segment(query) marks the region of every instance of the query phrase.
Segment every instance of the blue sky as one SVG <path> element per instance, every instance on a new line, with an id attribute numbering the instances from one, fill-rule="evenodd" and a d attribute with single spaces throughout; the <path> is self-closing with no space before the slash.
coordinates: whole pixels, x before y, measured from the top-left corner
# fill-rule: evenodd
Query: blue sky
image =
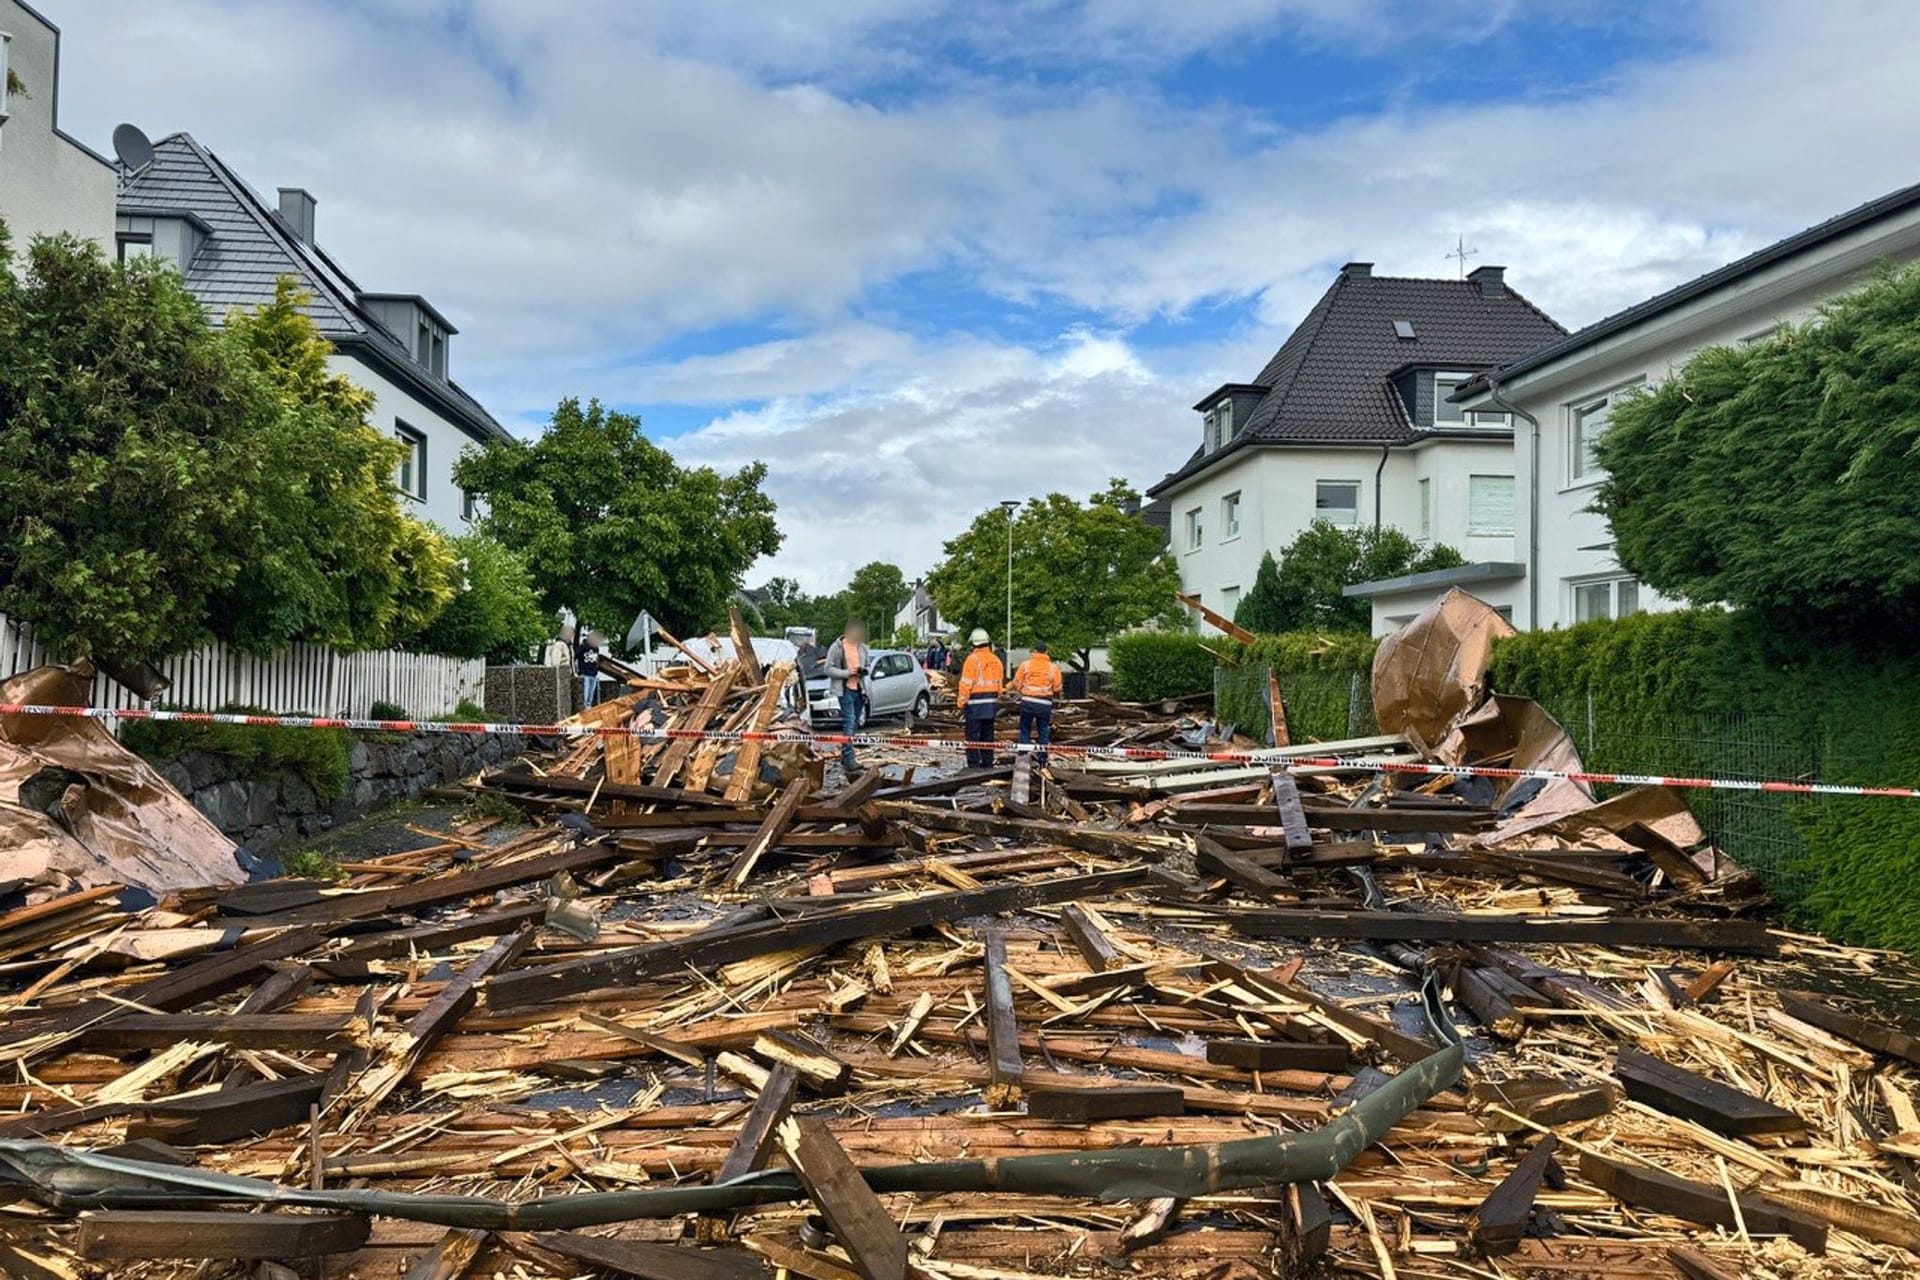
<path id="1" fill-rule="evenodd" d="M 1199 435 L 1192 401 L 1219 382 L 1250 378 L 1346 259 L 1372 260 L 1384 274 L 1448 275 L 1456 235 L 1565 324 L 1579 325 L 1920 175 L 1920 17 L 1891 0 L 1702 0 L 1620 5 L 1581 0 L 841 0 L 104 0 L 43 0 L 66 34 L 63 123 L 99 147 L 119 120 L 194 134 L 262 189 L 302 184 L 319 196 L 319 240 L 369 288 L 423 292 L 458 323 L 452 371 L 506 423 L 532 433 L 561 395 L 593 396 L 634 410 L 684 459 L 725 467 L 766 460 L 788 542 L 753 578 L 783 571 L 825 590 L 874 557 L 923 573 L 973 513 L 1001 497 L 1101 489 L 1112 474 L 1146 485 L 1184 459 Z"/>

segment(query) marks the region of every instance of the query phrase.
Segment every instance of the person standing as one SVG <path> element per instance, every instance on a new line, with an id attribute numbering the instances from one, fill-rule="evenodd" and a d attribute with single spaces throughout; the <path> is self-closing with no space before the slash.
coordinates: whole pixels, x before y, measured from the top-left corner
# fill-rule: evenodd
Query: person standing
<path id="1" fill-rule="evenodd" d="M 925 653 L 924 667 L 930 672 L 944 671 L 947 663 L 947 649 L 943 639 L 936 636 Z"/>
<path id="2" fill-rule="evenodd" d="M 1013 690 L 1019 699 L 1018 744 L 1025 745 L 1032 741 L 1036 746 L 1036 764 L 1043 766 L 1047 764 L 1053 698 L 1063 689 L 1063 676 L 1059 666 L 1050 659 L 1048 645 L 1042 642 L 1034 644 L 1032 654 L 1016 668 L 1011 682 Z"/>
<path id="3" fill-rule="evenodd" d="M 598 649 L 591 636 L 585 628 L 576 626 L 574 652 L 576 671 L 582 682 L 582 710 L 589 708 L 597 704 L 599 682 Z"/>
<path id="4" fill-rule="evenodd" d="M 828 649 L 824 669 L 830 683 L 830 691 L 837 696 L 841 715 L 841 733 L 850 738 L 858 729 L 869 655 L 864 642 L 864 627 L 861 622 L 849 620 L 842 634 Z M 843 772 L 850 777 L 860 771 L 853 745 L 849 741 L 842 744 L 841 761 Z"/>
<path id="5" fill-rule="evenodd" d="M 970 635 L 971 650 L 962 666 L 956 699 L 963 712 L 966 739 L 969 744 L 987 744 L 983 747 L 970 745 L 965 753 L 969 767 L 988 767 L 993 765 L 995 728 L 1001 691 L 1005 682 L 1005 666 L 991 646 L 990 637 L 984 629 L 975 628 Z"/>

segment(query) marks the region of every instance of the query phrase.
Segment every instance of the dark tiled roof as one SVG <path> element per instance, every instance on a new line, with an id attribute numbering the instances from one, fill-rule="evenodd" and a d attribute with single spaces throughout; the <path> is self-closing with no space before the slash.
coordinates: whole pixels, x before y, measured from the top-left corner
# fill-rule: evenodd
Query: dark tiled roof
<path id="1" fill-rule="evenodd" d="M 1396 445 L 1419 439 L 1388 376 L 1411 364 L 1474 372 L 1564 336 L 1565 330 L 1521 295 L 1504 285 L 1490 295 L 1476 281 L 1379 276 L 1344 270 L 1251 383 L 1269 388 L 1225 447 L 1205 456 L 1197 449 L 1189 461 L 1150 490 L 1154 495 L 1240 449 L 1260 445 Z M 1410 321 L 1416 336 L 1410 340 L 1396 337 L 1394 321 Z"/>
<path id="2" fill-rule="evenodd" d="M 1920 205 L 1920 183 L 1881 196 L 1635 305 L 1600 320 L 1558 340 L 1539 346 L 1489 371 L 1502 382 L 1577 351 L 1597 341 L 1782 260 L 1874 222 Z M 1486 379 L 1482 376 L 1461 389 L 1452 399 L 1460 399 L 1485 389 Z"/>
<path id="3" fill-rule="evenodd" d="M 218 323 L 235 308 L 253 308 L 272 301 L 279 278 L 290 274 L 312 298 L 303 309 L 323 335 L 342 348 L 362 356 L 415 395 L 435 405 L 478 439 L 507 439 L 509 435 L 483 407 L 455 383 L 434 377 L 415 362 L 404 344 L 359 305 L 360 287 L 320 247 L 301 243 L 280 218 L 231 168 L 185 133 L 172 134 L 155 144 L 153 164 L 122 182 L 117 208 L 122 215 L 195 216 L 211 232 L 184 271 L 185 284 Z"/>

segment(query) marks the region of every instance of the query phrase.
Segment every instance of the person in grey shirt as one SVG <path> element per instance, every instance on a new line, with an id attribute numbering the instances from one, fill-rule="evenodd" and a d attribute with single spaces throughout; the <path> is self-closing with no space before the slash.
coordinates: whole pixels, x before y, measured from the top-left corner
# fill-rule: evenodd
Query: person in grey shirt
<path id="1" fill-rule="evenodd" d="M 828 648 L 824 666 L 831 692 L 838 698 L 841 711 L 841 732 L 845 735 L 855 734 L 859 724 L 859 713 L 870 656 L 864 641 L 863 623 L 849 620 L 842 636 Z M 842 744 L 841 761 L 843 773 L 853 777 L 859 770 L 853 745 L 849 742 Z"/>

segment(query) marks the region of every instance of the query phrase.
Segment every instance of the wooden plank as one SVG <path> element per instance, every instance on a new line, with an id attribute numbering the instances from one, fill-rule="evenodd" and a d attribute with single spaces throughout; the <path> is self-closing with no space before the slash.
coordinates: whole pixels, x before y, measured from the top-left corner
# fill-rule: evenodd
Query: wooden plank
<path id="1" fill-rule="evenodd" d="M 1271 782 L 1274 805 L 1278 814 L 1285 844 L 1289 851 L 1301 851 L 1311 846 L 1312 838 L 1296 782 L 1291 773 L 1283 768 L 1273 772 Z"/>
<path id="2" fill-rule="evenodd" d="M 748 801 L 757 782 L 765 744 L 757 739 L 739 742 L 732 771 L 723 797 L 730 803 L 739 804 Z M 779 709 L 781 696 L 794 674 L 793 663 L 783 660 L 772 665 L 768 671 L 766 686 L 755 709 L 750 726 L 751 732 L 764 733 L 769 729 Z"/>
<path id="3" fill-rule="evenodd" d="M 1285 703 L 1276 673 L 1269 666 L 1267 683 L 1268 705 L 1270 716 L 1269 745 L 1277 747 L 1291 747 L 1290 733 Z"/>
<path id="4" fill-rule="evenodd" d="M 961 919 L 1092 897 L 1139 884 L 1146 876 L 1145 868 L 1135 866 L 1111 871 L 923 896 L 905 901 L 810 912 L 799 918 L 759 921 L 732 928 L 710 929 L 673 940 L 651 943 L 598 956 L 498 975 L 486 984 L 490 1009 L 514 1008 L 677 971 L 687 966 L 711 967 L 803 945 L 826 947 L 866 937 L 901 935 L 910 930 Z"/>
<path id="5" fill-rule="evenodd" d="M 1014 1010 L 1011 980 L 1008 973 L 1004 929 L 990 927 L 985 930 L 986 1021 L 990 1078 L 1005 1100 L 1005 1094 L 1017 1091 L 1023 1075 L 1018 1028 Z M 994 1090 L 989 1090 L 989 1103 L 994 1101 Z"/>
<path id="6" fill-rule="evenodd" d="M 1666 1257 L 1687 1280 L 1742 1280 L 1734 1272 L 1724 1269 L 1702 1251 L 1691 1246 L 1673 1245 L 1668 1248 Z"/>
<path id="7" fill-rule="evenodd" d="M 883 813 L 914 825 L 977 835 L 998 836 L 1030 843 L 1062 845 L 1118 858 L 1157 860 L 1180 850 L 1180 846 L 1173 838 L 1104 831 L 1062 821 L 1001 817 L 988 814 L 942 810 L 927 806 L 889 801 L 879 805 Z"/>
<path id="8" fill-rule="evenodd" d="M 1161 1116 L 1179 1116 L 1185 1114 L 1185 1096 L 1183 1090 L 1175 1086 L 1123 1084 L 1113 1083 L 1090 1088 L 1041 1087 L 1029 1090 L 1026 1097 L 1027 1114 L 1032 1118 L 1078 1123 L 1106 1120 Z"/>
<path id="9" fill-rule="evenodd" d="M 358 1250 L 366 1244 L 370 1234 L 368 1218 L 355 1214 L 240 1213 L 146 1210 L 84 1212 L 79 1219 L 79 1255 L 90 1260 L 179 1259 L 235 1260 L 312 1258 Z"/>
<path id="10" fill-rule="evenodd" d="M 127 1125 L 128 1139 L 155 1138 L 180 1146 L 217 1145 L 306 1122 L 313 1106 L 321 1101 L 326 1081 L 324 1073 L 229 1087 L 176 1099 L 142 1104 Z"/>
<path id="11" fill-rule="evenodd" d="M 1282 895 L 1297 898 L 1301 891 L 1299 885 L 1287 877 L 1267 870 L 1243 855 L 1229 849 L 1208 835 L 1195 834 L 1195 865 L 1202 873 L 1224 879 L 1240 888 L 1261 896 Z"/>
<path id="12" fill-rule="evenodd" d="M 465 1275 L 489 1238 L 489 1233 L 480 1229 L 449 1229 L 428 1253 L 415 1260 L 403 1280 L 458 1280 Z"/>
<path id="13" fill-rule="evenodd" d="M 872 798 L 885 801 L 901 801 L 952 794 L 958 791 L 1010 778 L 1013 769 L 1011 764 L 962 770 L 946 776 L 921 782 L 887 787 L 876 792 Z"/>
<path id="14" fill-rule="evenodd" d="M 1337 1073 L 1345 1071 L 1349 1064 L 1349 1053 L 1345 1044 L 1323 1044 L 1238 1039 L 1209 1041 L 1206 1048 L 1207 1062 L 1253 1071 L 1298 1070 Z"/>
<path id="15" fill-rule="evenodd" d="M 1476 1254 L 1489 1257 L 1510 1254 L 1517 1250 L 1530 1220 L 1534 1202 L 1559 1144 L 1557 1136 L 1547 1133 L 1527 1154 L 1474 1211 L 1469 1220 L 1469 1240 Z"/>
<path id="16" fill-rule="evenodd" d="M 764 1280 L 768 1272 L 754 1255 L 736 1249 L 705 1249 L 633 1240 L 589 1236 L 570 1232 L 536 1233 L 529 1238 L 534 1245 L 592 1272 L 635 1280 Z"/>
<path id="17" fill-rule="evenodd" d="M 186 1040 L 223 1044 L 240 1049 L 279 1049 L 291 1052 L 348 1050 L 360 1046 L 364 1032 L 353 1017 L 317 1014 L 128 1014 L 78 1033 L 75 1044 L 89 1051 L 124 1053 L 163 1047 Z"/>
<path id="18" fill-rule="evenodd" d="M 1085 910 L 1079 904 L 1070 904 L 1062 909 L 1061 920 L 1067 935 L 1090 969 L 1097 973 L 1112 968 L 1123 966 L 1126 962 L 1116 947 L 1093 922 Z"/>
<path id="19" fill-rule="evenodd" d="M 1920 1039 L 1896 1027 L 1850 1014 L 1806 992 L 1780 991 L 1779 996 L 1782 1009 L 1791 1016 L 1875 1052 L 1920 1064 Z"/>
<path id="20" fill-rule="evenodd" d="M 798 1031 L 772 1030 L 757 1036 L 752 1045 L 752 1053 L 774 1064 L 788 1066 L 816 1092 L 824 1096 L 836 1096 L 846 1090 L 851 1080 L 852 1070 L 848 1064 L 825 1047 Z"/>
<path id="21" fill-rule="evenodd" d="M 714 1182 L 726 1182 L 764 1167 L 773 1150 L 779 1125 L 786 1118 L 795 1098 L 798 1074 L 786 1063 L 776 1063 L 714 1178 Z"/>
<path id="22" fill-rule="evenodd" d="M 747 627 L 740 609 L 736 605 L 729 608 L 729 622 L 730 636 L 735 652 L 736 664 L 743 667 L 752 680 L 757 681 L 761 678 L 763 668 L 757 656 L 750 631 Z"/>
<path id="23" fill-rule="evenodd" d="M 1630 1166 L 1582 1149 L 1579 1161 L 1580 1177 L 1628 1204 L 1706 1225 L 1735 1228 L 1744 1223 L 1745 1230 L 1752 1235 L 1788 1235 L 1812 1253 L 1824 1254 L 1828 1229 L 1825 1223 L 1752 1193 L 1737 1193 L 1739 1222 L 1725 1186 L 1688 1180 L 1652 1168 Z"/>
<path id="24" fill-rule="evenodd" d="M 726 875 L 726 883 L 731 888 L 738 889 L 747 881 L 761 856 L 778 844 L 793 824 L 799 807 L 811 790 L 813 782 L 803 775 L 791 781 Z"/>
<path id="25" fill-rule="evenodd" d="M 905 1280 L 907 1272 L 907 1242 L 824 1122 L 816 1118 L 790 1116 L 777 1128 L 783 1153 L 865 1280 Z"/>
<path id="26" fill-rule="evenodd" d="M 1256 635 L 1206 606 L 1198 598 L 1182 593 L 1176 593 L 1176 597 L 1180 603 L 1200 614 L 1208 623 L 1232 639 L 1244 644 L 1253 644 L 1257 639 Z"/>
<path id="27" fill-rule="evenodd" d="M 1543 917 L 1514 914 L 1461 914 L 1272 908 L 1221 914 L 1239 931 L 1253 937 L 1356 939 L 1380 941 L 1456 941 L 1597 944 L 1762 953 L 1778 951 L 1781 937 L 1763 924 L 1734 920 L 1677 920 L 1625 917 Z"/>
<path id="28" fill-rule="evenodd" d="M 1798 1115 L 1758 1097 L 1630 1048 L 1621 1048 L 1615 1069 L 1628 1097 L 1667 1114 L 1689 1120 L 1722 1134 L 1733 1136 L 1804 1131 L 1805 1123 Z"/>
<path id="29" fill-rule="evenodd" d="M 1396 834 L 1433 833 L 1468 834 L 1490 826 L 1492 816 L 1484 810 L 1453 812 L 1445 810 L 1403 810 L 1375 808 L 1320 807 L 1302 805 L 1301 812 L 1306 828 L 1336 831 L 1371 831 Z M 1245 827 L 1285 827 L 1272 807 L 1248 804 L 1179 803 L 1163 817 L 1172 824 Z"/>
<path id="30" fill-rule="evenodd" d="M 679 730 L 697 731 L 706 729 L 713 718 L 724 708 L 743 665 L 737 662 L 725 664 L 715 673 L 698 703 L 675 716 L 672 727 Z M 680 738 L 669 741 L 656 765 L 651 784 L 656 788 L 667 788 L 691 758 L 700 740 L 693 738 Z"/>

